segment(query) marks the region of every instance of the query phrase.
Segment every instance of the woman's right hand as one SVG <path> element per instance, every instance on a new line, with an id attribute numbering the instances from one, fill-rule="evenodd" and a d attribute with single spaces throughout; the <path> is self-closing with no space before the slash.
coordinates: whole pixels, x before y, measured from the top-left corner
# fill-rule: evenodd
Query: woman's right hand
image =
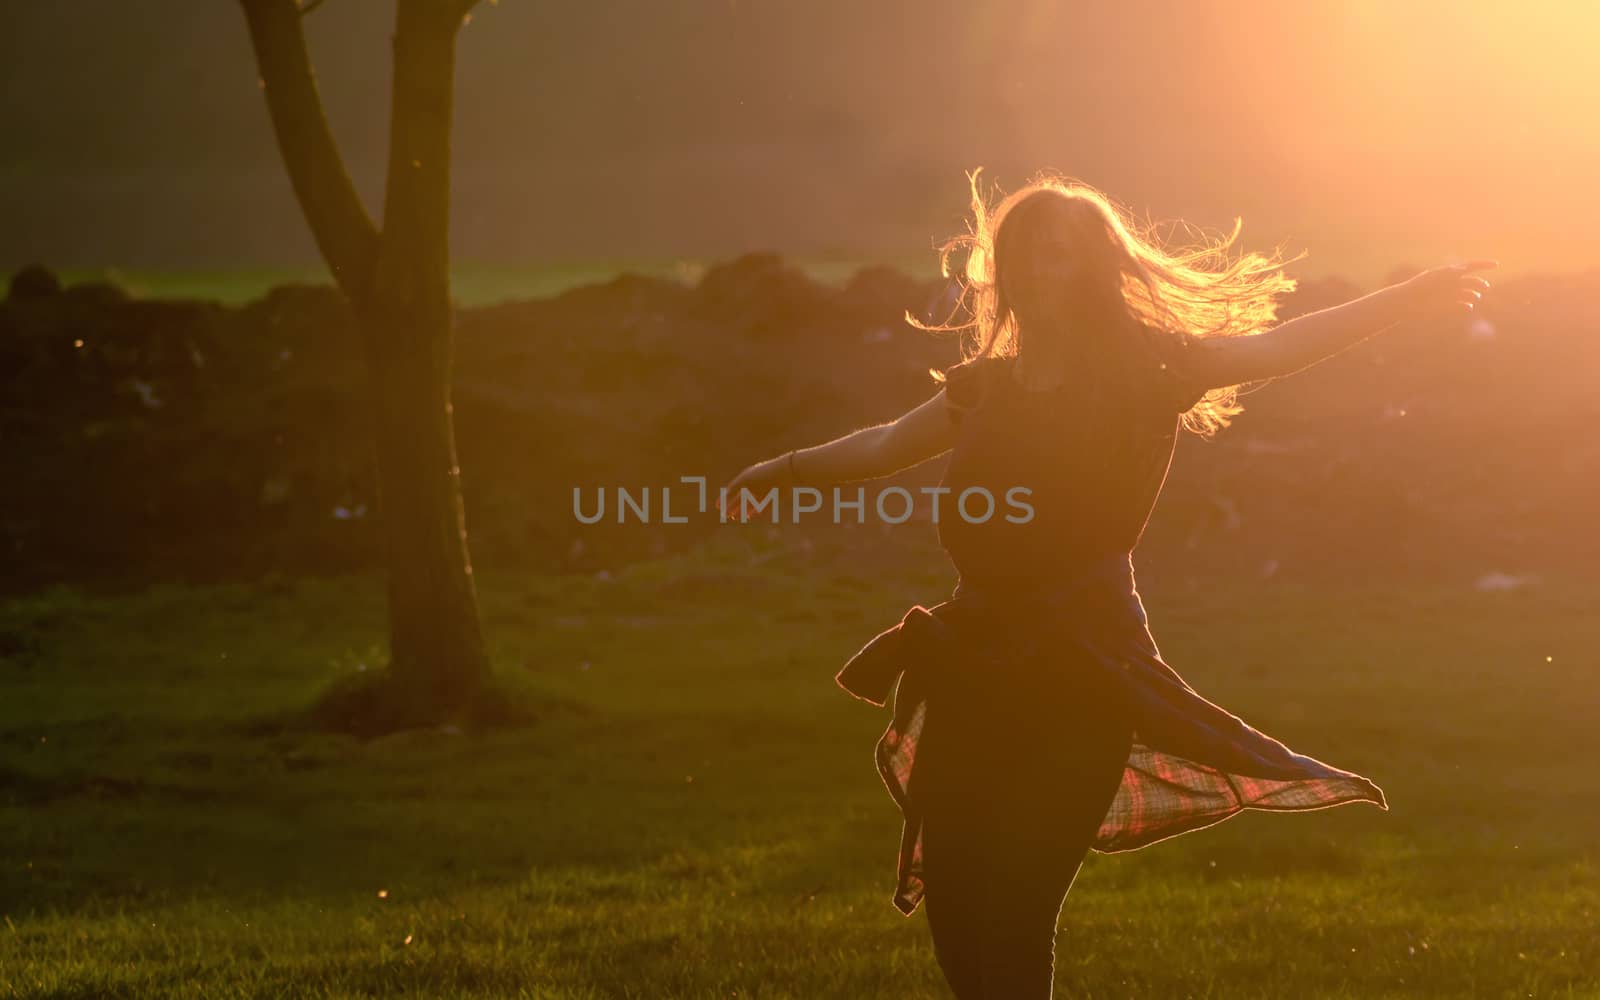
<path id="1" fill-rule="evenodd" d="M 1402 283 L 1401 287 L 1406 291 L 1412 310 L 1426 318 L 1441 316 L 1470 314 L 1490 286 L 1489 281 L 1471 272 L 1496 268 L 1498 261 L 1481 259 L 1459 264 L 1447 265 L 1428 269 Z"/>
<path id="2" fill-rule="evenodd" d="M 741 492 L 747 489 L 753 498 L 758 500 L 774 487 L 780 487 L 786 484 L 788 479 L 788 453 L 749 466 L 736 475 L 719 493 L 716 500 L 717 506 L 723 520 L 747 521 L 751 511 Z M 724 510 L 723 499 L 726 495 L 727 506 Z"/>

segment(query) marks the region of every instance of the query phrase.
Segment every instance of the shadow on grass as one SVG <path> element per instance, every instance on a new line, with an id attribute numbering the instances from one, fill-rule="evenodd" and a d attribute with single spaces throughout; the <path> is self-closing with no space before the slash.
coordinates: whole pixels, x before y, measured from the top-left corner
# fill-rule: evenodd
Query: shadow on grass
<path id="1" fill-rule="evenodd" d="M 585 714 L 593 710 L 575 699 L 558 697 L 533 685 L 524 675 L 501 671 L 494 673 L 459 705 L 447 708 L 420 698 L 396 682 L 395 675 L 387 669 L 339 677 L 305 710 L 287 712 L 263 720 L 253 728 L 258 735 L 275 731 L 309 730 L 348 734 L 366 740 L 414 729 L 442 727 L 464 732 L 533 726 L 552 714 Z"/>

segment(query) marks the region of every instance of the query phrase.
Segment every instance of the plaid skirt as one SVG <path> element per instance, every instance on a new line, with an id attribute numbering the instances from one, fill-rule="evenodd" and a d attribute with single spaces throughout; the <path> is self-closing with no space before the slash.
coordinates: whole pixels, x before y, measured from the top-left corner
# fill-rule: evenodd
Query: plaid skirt
<path id="1" fill-rule="evenodd" d="M 1014 700 L 1036 724 L 1053 695 L 1052 672 L 1073 671 L 1073 690 L 1105 699 L 1105 711 L 1122 712 L 1135 737 L 1122 778 L 1091 847 L 1103 853 L 1128 851 L 1223 821 L 1245 809 L 1307 811 L 1362 801 L 1388 809 L 1383 791 L 1369 779 L 1297 753 L 1198 694 L 1160 656 L 1134 583 L 1131 553 L 1119 553 L 1094 562 L 1072 578 L 1043 586 L 979 590 L 963 580 L 949 600 L 932 608 L 913 606 L 900 622 L 873 638 L 847 662 L 835 679 L 851 695 L 883 708 L 893 692 L 892 720 L 875 747 L 876 769 L 904 816 L 894 905 L 909 916 L 923 898 L 922 815 L 913 779 L 917 750 L 933 703 L 938 713 L 962 711 L 962 685 L 980 685 Z M 1048 774 L 1038 775 L 1040 796 L 1052 794 Z"/>

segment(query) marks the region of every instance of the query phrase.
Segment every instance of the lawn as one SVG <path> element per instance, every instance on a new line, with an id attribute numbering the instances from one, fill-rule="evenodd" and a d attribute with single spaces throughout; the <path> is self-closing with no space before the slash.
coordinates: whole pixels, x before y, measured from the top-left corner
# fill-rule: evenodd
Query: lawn
<path id="1" fill-rule="evenodd" d="M 489 732 L 417 731 L 366 741 L 306 729 L 296 713 L 338 677 L 379 663 L 381 581 L 361 578 L 112 592 L 60 588 L 0 602 L 0 995 L 35 997 L 187 996 L 796 997 L 946 996 L 920 911 L 908 920 L 891 906 L 899 818 L 870 761 L 886 713 L 850 698 L 831 679 L 842 660 L 912 603 L 941 600 L 952 579 L 935 551 L 887 575 L 794 549 L 754 562 L 745 547 L 720 544 L 604 577 L 487 576 L 480 584 L 498 663 L 545 706 L 534 724 Z M 1057 995 L 1104 997 L 1600 997 L 1600 726 L 1600 581 L 1549 578 L 1526 590 L 1482 594 L 1464 582 L 1291 585 L 1251 580 L 1140 582 L 1165 657 L 1199 690 L 1300 751 L 1367 774 L 1386 789 L 1391 811 L 1358 805 L 1303 815 L 1252 814 L 1130 854 L 1090 855 L 1061 917 Z"/>

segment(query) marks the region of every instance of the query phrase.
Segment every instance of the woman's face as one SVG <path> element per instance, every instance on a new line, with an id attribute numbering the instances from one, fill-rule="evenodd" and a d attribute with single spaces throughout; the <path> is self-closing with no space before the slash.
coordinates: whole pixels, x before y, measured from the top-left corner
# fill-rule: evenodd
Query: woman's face
<path id="1" fill-rule="evenodd" d="M 1011 259 L 997 262 L 1005 273 L 1006 291 L 1012 308 L 1024 322 L 1059 321 L 1088 306 L 1093 283 L 1091 268 L 1066 218 L 1065 206 L 1050 205 L 1040 212 L 1014 242 L 1005 246 Z"/>

